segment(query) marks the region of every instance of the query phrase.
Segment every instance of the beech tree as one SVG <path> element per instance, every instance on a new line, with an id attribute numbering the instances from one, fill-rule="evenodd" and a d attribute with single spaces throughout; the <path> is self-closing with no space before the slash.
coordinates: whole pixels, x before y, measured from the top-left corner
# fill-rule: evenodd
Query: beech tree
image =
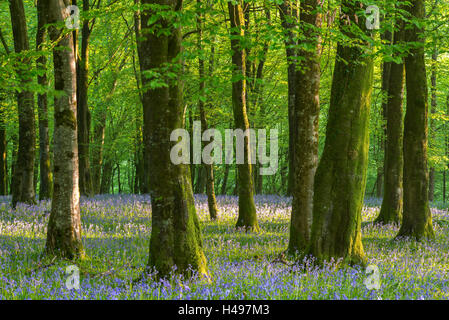
<path id="1" fill-rule="evenodd" d="M 432 53 L 431 75 L 430 80 L 431 78 L 431 116 L 429 129 L 430 135 L 429 143 L 429 147 L 433 147 L 430 145 L 435 141 L 436 135 L 435 133 L 436 129 L 436 121 L 432 117 L 436 114 L 437 110 L 437 74 L 436 70 L 438 61 L 438 48 L 435 46 Z M 434 166 L 430 164 L 429 173 L 429 193 L 428 197 L 430 202 L 434 202 L 435 184 L 435 177 L 436 171 Z"/>
<path id="2" fill-rule="evenodd" d="M 35 145 L 35 126 L 34 103 L 34 93 L 28 89 L 31 81 L 30 75 L 25 68 L 17 68 L 17 74 L 20 80 L 21 87 L 24 89 L 17 93 L 17 100 L 19 119 L 19 144 L 16 163 L 15 162 L 14 175 L 12 189 L 12 206 L 15 207 L 18 202 L 31 204 L 35 203 L 34 173 Z M 16 53 L 23 54 L 29 49 L 29 44 L 23 0 L 11 0 L 9 3 L 14 41 L 14 48 Z M 20 59 L 20 64 L 26 65 L 30 62 L 30 58 L 23 55 Z"/>
<path id="3" fill-rule="evenodd" d="M 406 41 L 412 44 L 409 53 L 405 59 L 407 98 L 407 108 L 404 121 L 404 199 L 403 220 L 398 237 L 412 237 L 418 239 L 434 237 L 431 215 L 428 198 L 428 191 L 429 177 L 427 165 L 427 148 L 428 136 L 427 132 L 428 120 L 428 92 L 425 61 L 424 56 L 424 28 L 420 25 L 408 22 L 406 27 L 405 36 Z M 411 0 L 411 5 L 407 6 L 407 11 L 413 19 L 420 20 L 424 19 L 425 5 L 423 0 Z"/>
<path id="4" fill-rule="evenodd" d="M 3 107 L 4 109 L 3 103 L 4 97 L 2 92 L 0 92 L 0 195 L 8 195 L 8 185 L 7 162 L 7 152 L 6 129 L 6 125 L 4 121 L 4 114 Z"/>
<path id="5" fill-rule="evenodd" d="M 338 43 L 332 83 L 330 103 L 324 150 L 316 172 L 313 203 L 313 221 L 311 237 L 308 253 L 321 260 L 336 259 L 342 258 L 344 263 L 357 264 L 363 264 L 366 260 L 362 244 L 361 225 L 361 215 L 365 189 L 369 139 L 368 130 L 370 103 L 373 75 L 373 62 L 366 43 L 361 47 L 357 45 L 351 45 L 350 41 L 342 41 Z M 360 34 L 355 33 L 359 29 L 367 34 L 364 19 L 354 19 L 357 8 L 361 3 L 344 0 L 340 8 L 344 14 L 343 19 L 347 22 L 340 21 L 341 32 L 350 40 L 363 41 Z"/>
<path id="6" fill-rule="evenodd" d="M 0 195 L 8 195 L 8 185 L 7 146 L 6 132 L 5 111 L 6 105 L 4 102 L 6 98 L 3 92 L 0 89 Z M 2 32 L 0 28 L 0 41 L 1 41 L 6 54 L 9 55 L 10 51 L 8 45 L 7 45 Z"/>
<path id="7" fill-rule="evenodd" d="M 50 216 L 47 231 L 47 237 L 45 250 L 47 254 L 72 259 L 83 257 L 84 253 L 81 237 L 81 227 L 79 197 L 79 181 L 76 106 L 76 70 L 75 55 L 73 43 L 73 33 L 62 27 L 67 16 L 66 7 L 71 3 L 67 0 L 44 0 L 44 4 L 41 8 L 47 13 L 48 23 L 53 24 L 58 23 L 58 26 L 50 26 L 49 33 L 51 41 L 56 42 L 56 46 L 53 52 L 55 89 L 63 92 L 62 96 L 57 95 L 54 100 L 54 121 L 55 125 L 54 134 L 54 184 Z"/>
<path id="8" fill-rule="evenodd" d="M 84 19 L 82 23 L 81 42 L 80 54 L 76 59 L 77 69 L 77 111 L 78 133 L 79 167 L 79 181 L 80 193 L 83 195 L 92 195 L 93 193 L 92 181 L 89 156 L 90 156 L 90 138 L 91 116 L 88 105 L 89 67 L 89 42 L 93 27 L 95 23 L 95 19 Z M 89 0 L 82 0 L 83 12 L 88 13 L 90 9 Z M 98 1 L 97 3 L 98 7 L 102 1 Z M 74 50 L 78 50 L 77 45 Z"/>
<path id="9" fill-rule="evenodd" d="M 297 127 L 296 121 L 295 106 L 296 85 L 295 78 L 297 71 L 296 72 L 297 52 L 297 41 L 295 33 L 295 27 L 298 21 L 298 3 L 294 0 L 285 0 L 279 5 L 279 9 L 282 26 L 285 32 L 285 41 L 284 39 L 286 55 L 288 66 L 287 74 L 288 88 L 288 103 L 289 143 L 288 164 L 289 168 L 287 194 L 291 195 L 293 189 L 294 179 L 294 158 L 296 153 L 295 150 L 296 143 L 295 142 Z"/>
<path id="10" fill-rule="evenodd" d="M 246 96 L 246 57 L 245 50 L 241 44 L 241 39 L 244 35 L 244 17 L 242 7 L 242 0 L 237 1 L 228 1 L 228 9 L 229 13 L 231 30 L 230 29 L 233 71 L 232 80 L 232 102 L 235 128 L 243 130 L 244 133 L 249 127 L 246 104 L 247 101 Z M 249 137 L 247 134 L 244 139 L 244 164 L 237 164 L 238 174 L 236 184 L 238 185 L 239 207 L 239 214 L 236 227 L 254 231 L 259 231 L 259 226 L 257 220 L 256 209 L 254 201 L 254 189 L 252 175 L 252 167 L 250 159 L 250 142 Z"/>
<path id="11" fill-rule="evenodd" d="M 404 64 L 400 53 L 396 52 L 394 57 L 400 60 L 397 62 L 389 62 L 390 66 L 387 89 L 386 116 L 387 125 L 386 136 L 386 142 L 384 160 L 384 186 L 383 199 L 380 212 L 375 222 L 380 223 L 394 223 L 399 224 L 402 218 L 403 198 L 403 114 L 402 106 L 404 96 L 405 76 Z M 396 16 L 395 29 L 393 36 L 393 45 L 396 46 L 403 44 L 404 36 L 404 25 L 402 17 Z"/>
<path id="12" fill-rule="evenodd" d="M 51 170 L 50 148 L 49 133 L 48 108 L 48 102 L 47 93 L 45 92 L 38 94 L 38 101 L 39 137 L 39 169 L 40 174 L 39 197 L 40 200 L 51 198 L 53 183 L 53 178 Z M 46 30 L 45 26 L 46 20 L 46 13 L 43 9 L 44 4 L 42 0 L 38 0 L 37 5 L 38 23 L 36 37 L 36 51 L 41 52 L 42 48 L 41 47 L 45 40 L 46 36 Z M 45 54 L 41 54 L 36 60 L 37 68 L 42 69 L 42 74 L 37 76 L 37 83 L 46 88 L 48 86 L 47 73 L 47 59 Z"/>
<path id="13" fill-rule="evenodd" d="M 298 55 L 304 58 L 301 63 L 296 64 L 295 84 L 296 84 L 294 109 L 296 129 L 293 141 L 295 154 L 293 158 L 294 176 L 292 188 L 292 208 L 289 247 L 291 253 L 304 250 L 309 243 L 313 214 L 313 194 L 315 173 L 318 161 L 318 136 L 319 106 L 319 96 L 321 71 L 320 64 L 320 31 L 321 25 L 320 2 L 316 0 L 301 1 L 300 16 L 301 45 Z"/>
<path id="14" fill-rule="evenodd" d="M 198 102 L 200 114 L 201 124 L 202 130 L 208 130 L 208 125 L 206 115 L 205 104 L 204 102 L 206 85 L 205 80 L 205 62 L 201 55 L 202 55 L 203 45 L 203 25 L 204 15 L 201 8 L 202 2 L 201 0 L 197 0 L 198 11 L 197 15 L 198 33 L 198 49 L 200 53 L 199 62 L 199 67 L 198 67 L 200 82 L 200 91 L 201 97 Z M 206 172 L 206 192 L 208 200 L 208 205 L 210 217 L 213 220 L 217 219 L 217 212 L 218 212 L 215 194 L 214 171 L 213 164 L 203 164 Z M 210 71 L 212 67 L 213 58 L 211 58 L 212 62 L 210 60 Z"/>
<path id="15" fill-rule="evenodd" d="M 168 276 L 176 264 L 177 272 L 186 273 L 190 268 L 202 274 L 207 274 L 207 263 L 203 252 L 200 226 L 194 203 L 189 167 L 183 164 L 175 165 L 171 162 L 170 155 L 172 144 L 170 140 L 171 133 L 176 129 L 182 128 L 183 115 L 184 107 L 182 103 L 182 82 L 180 78 L 181 28 L 176 17 L 182 12 L 182 0 L 165 0 L 161 1 L 145 0 L 141 4 L 146 5 L 141 15 L 141 25 L 142 35 L 145 39 L 140 42 L 142 53 L 140 64 L 142 75 L 143 94 L 144 122 L 144 134 L 149 134 L 144 140 L 149 151 L 149 186 L 152 209 L 152 227 L 148 265 L 158 271 L 158 275 L 162 277 Z M 165 79 L 166 85 L 152 85 L 157 79 L 147 76 L 153 71 L 158 72 L 162 68 L 168 66 L 176 74 L 176 78 L 170 79 Z M 163 5 L 162 12 L 153 10 L 158 5 Z M 166 32 L 159 32 L 161 27 Z"/>

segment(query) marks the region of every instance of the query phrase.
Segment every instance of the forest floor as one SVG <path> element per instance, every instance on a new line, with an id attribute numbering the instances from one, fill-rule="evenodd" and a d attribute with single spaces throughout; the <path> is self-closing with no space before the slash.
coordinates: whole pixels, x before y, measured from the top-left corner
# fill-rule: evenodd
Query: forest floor
<path id="1" fill-rule="evenodd" d="M 307 259 L 300 267 L 278 258 L 287 247 L 291 199 L 277 196 L 256 196 L 256 203 L 261 232 L 257 234 L 236 231 L 234 227 L 238 212 L 237 197 L 218 196 L 219 222 L 209 222 L 206 196 L 196 196 L 196 208 L 202 224 L 205 254 L 207 258 L 212 281 L 196 278 L 188 280 L 176 277 L 169 281 L 152 281 L 152 276 L 143 281 L 136 281 L 144 270 L 148 257 L 149 238 L 151 227 L 149 197 L 137 195 L 103 196 L 81 200 L 82 228 L 86 259 L 77 262 L 41 260 L 40 256 L 44 248 L 50 205 L 49 201 L 43 201 L 34 206 L 19 205 L 15 212 L 9 207 L 10 198 L 0 196 L 0 299 L 449 299 L 449 212 L 442 207 L 432 209 L 436 240 L 420 242 L 392 240 L 399 229 L 392 225 L 380 226 L 370 223 L 379 213 L 380 202 L 376 199 L 367 199 L 363 211 L 363 245 L 370 264 L 378 265 L 382 287 L 378 290 L 370 290 L 363 284 L 367 276 L 364 269 L 347 267 L 336 270 L 332 263 L 317 268 Z M 76 263 L 80 271 L 80 289 L 66 289 L 66 267 Z"/>

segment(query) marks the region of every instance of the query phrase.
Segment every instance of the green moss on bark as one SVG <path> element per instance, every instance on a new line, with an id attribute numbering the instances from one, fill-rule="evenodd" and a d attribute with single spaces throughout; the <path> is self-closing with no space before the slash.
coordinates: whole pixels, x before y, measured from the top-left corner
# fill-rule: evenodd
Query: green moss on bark
<path id="1" fill-rule="evenodd" d="M 168 86 L 149 90 L 143 93 L 144 123 L 144 139 L 149 158 L 149 188 L 152 206 L 152 230 L 151 234 L 148 267 L 158 270 L 158 277 L 169 277 L 176 265 L 176 272 L 189 275 L 194 271 L 207 276 L 207 264 L 202 247 L 201 232 L 195 208 L 189 170 L 185 165 L 174 166 L 170 158 L 170 152 L 172 145 L 170 138 L 171 131 L 182 127 L 183 114 L 182 91 L 182 83 L 179 78 L 167 82 Z M 152 32 L 146 32 L 146 40 L 141 41 L 141 50 L 144 57 L 140 62 L 142 71 L 156 69 L 167 65 L 182 63 L 179 59 L 182 37 L 180 28 L 175 26 L 173 20 L 166 20 L 161 17 L 156 23 L 170 29 L 171 34 Z M 167 5 L 172 11 L 180 11 L 181 7 L 173 1 L 143 1 L 144 4 L 156 3 Z M 146 28 L 152 10 L 142 12 L 142 27 Z M 142 81 L 145 88 L 151 80 L 144 77 Z M 176 66 L 173 70 L 179 70 Z"/>
<path id="2" fill-rule="evenodd" d="M 313 218 L 312 233 L 308 253 L 315 257 L 320 261 L 333 259 L 342 259 L 343 263 L 356 264 L 364 264 L 366 260 L 361 239 L 361 217 L 366 181 L 367 160 L 369 145 L 369 112 L 373 74 L 373 61 L 367 52 L 357 47 L 339 43 L 337 50 L 337 59 L 335 65 L 331 93 L 331 98 L 324 150 L 315 177 Z M 350 18 L 351 12 L 355 12 L 356 7 L 345 1 L 342 5 Z M 344 28 L 343 31 L 351 38 L 356 37 Z M 359 21 L 359 25 L 364 27 L 364 21 Z"/>
<path id="3" fill-rule="evenodd" d="M 387 123 L 384 168 L 385 177 L 384 182 L 384 191 L 382 205 L 379 215 L 374 222 L 383 224 L 392 223 L 399 224 L 402 218 L 403 200 L 403 113 L 402 108 L 404 93 L 405 76 L 404 69 L 404 64 L 391 63 L 387 96 L 386 113 Z M 396 21 L 397 30 L 394 35 L 394 44 L 397 45 L 403 41 L 404 34 L 403 21 Z"/>
<path id="4" fill-rule="evenodd" d="M 233 79 L 239 79 L 232 82 L 232 97 L 234 121 L 236 129 L 241 129 L 245 132 L 249 127 L 246 104 L 246 81 L 244 77 L 246 73 L 246 55 L 245 50 L 241 47 L 239 37 L 244 36 L 244 20 L 241 0 L 235 4 L 228 0 L 228 9 L 230 17 L 231 27 L 231 48 L 233 52 L 232 58 L 233 68 Z M 237 180 L 239 200 L 239 214 L 236 226 L 238 228 L 243 228 L 248 231 L 253 231 L 258 232 L 259 228 L 254 200 L 254 189 L 252 175 L 252 166 L 250 162 L 250 157 L 249 138 L 245 135 L 244 146 L 244 164 L 237 164 L 238 175 Z"/>
<path id="5" fill-rule="evenodd" d="M 414 46 L 405 60 L 407 96 L 407 108 L 404 123 L 404 208 L 402 225 L 397 237 L 411 237 L 419 240 L 423 238 L 433 238 L 434 234 L 428 198 L 428 190 L 429 178 L 427 165 L 428 121 L 428 94 L 424 48 L 423 28 L 413 25 L 406 29 L 405 37 L 407 42 L 422 42 L 421 46 Z M 413 0 L 407 9 L 413 18 L 424 19 L 424 0 Z"/>

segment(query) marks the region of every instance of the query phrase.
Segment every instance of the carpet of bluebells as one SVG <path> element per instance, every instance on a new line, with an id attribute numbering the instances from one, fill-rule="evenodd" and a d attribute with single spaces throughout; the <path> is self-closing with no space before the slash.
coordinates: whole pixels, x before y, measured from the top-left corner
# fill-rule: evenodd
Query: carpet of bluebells
<path id="1" fill-rule="evenodd" d="M 149 196 L 136 195 L 115 195 L 81 199 L 83 240 L 86 256 L 84 260 L 75 262 L 80 270 L 80 288 L 68 290 L 66 286 L 66 267 L 75 263 L 68 261 L 55 261 L 41 256 L 44 247 L 50 207 L 48 200 L 40 202 L 35 206 L 19 205 L 15 211 L 10 208 L 10 197 L 0 197 L 0 299 L 449 299 L 449 212 L 440 204 L 432 208 L 434 228 L 436 233 L 436 240 L 419 242 L 393 239 L 399 229 L 393 225 L 380 226 L 371 224 L 379 211 L 380 201 L 375 199 L 367 199 L 363 211 L 362 231 L 364 248 L 370 264 L 377 265 L 380 271 L 381 286 L 379 290 L 369 290 L 364 284 L 367 275 L 361 267 L 335 268 L 335 263 L 331 262 L 318 266 L 305 258 L 299 265 L 279 258 L 287 247 L 291 199 L 275 196 L 256 196 L 256 204 L 261 232 L 257 234 L 236 231 L 234 227 L 238 212 L 237 197 L 218 196 L 219 222 L 211 222 L 208 217 L 207 200 L 205 196 L 196 196 L 196 208 L 201 221 L 205 251 L 212 281 L 197 277 L 186 279 L 180 276 L 174 276 L 169 280 L 156 281 L 153 273 L 142 279 L 148 257 L 149 240 L 151 229 L 151 209 Z"/>

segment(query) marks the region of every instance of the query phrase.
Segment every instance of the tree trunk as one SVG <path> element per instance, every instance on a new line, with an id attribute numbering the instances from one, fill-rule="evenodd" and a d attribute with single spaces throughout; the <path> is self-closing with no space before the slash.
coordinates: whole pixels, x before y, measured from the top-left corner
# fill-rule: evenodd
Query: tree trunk
<path id="1" fill-rule="evenodd" d="M 192 188 L 194 191 L 195 182 L 197 171 L 197 167 L 194 163 L 193 158 L 194 160 L 193 147 L 193 143 L 191 143 L 190 146 L 190 166 L 189 164 L 191 178 Z M 191 106 L 189 110 L 189 119 L 188 117 L 189 123 L 189 137 L 193 137 L 194 114 L 193 106 Z"/>
<path id="2" fill-rule="evenodd" d="M 288 64 L 287 77 L 288 75 L 288 104 L 289 126 L 289 156 L 288 160 L 289 166 L 288 180 L 287 195 L 291 195 L 292 193 L 294 181 L 294 164 L 295 148 L 296 144 L 295 141 L 297 129 L 295 110 L 296 81 L 295 80 L 296 72 L 297 48 L 296 50 L 297 42 L 295 32 L 296 25 L 295 22 L 298 18 L 298 14 L 297 1 L 285 0 L 280 4 L 279 9 L 283 28 L 286 32 L 286 37 L 284 41 L 286 50 L 286 56 Z"/>
<path id="3" fill-rule="evenodd" d="M 31 80 L 28 70 L 21 69 L 17 70 L 20 81 L 21 87 L 26 89 L 16 94 L 17 98 L 19 119 L 19 145 L 15 169 L 14 172 L 15 176 L 12 191 L 12 206 L 15 207 L 18 202 L 33 204 L 35 203 L 34 176 L 35 136 L 34 97 L 33 92 L 27 90 L 26 88 L 30 85 Z M 9 3 L 14 41 L 15 52 L 19 54 L 25 51 L 29 50 L 29 45 L 23 0 L 11 0 Z M 26 65 L 30 63 L 30 58 L 22 58 L 20 63 Z"/>
<path id="4" fill-rule="evenodd" d="M 38 149 L 36 153 L 35 151 L 34 171 L 33 179 L 34 193 L 36 194 L 38 182 L 39 176 L 39 155 L 40 153 Z"/>
<path id="5" fill-rule="evenodd" d="M 94 144 L 92 158 L 92 182 L 94 195 L 100 193 L 101 183 L 100 184 L 101 176 L 101 170 L 103 162 L 103 154 L 105 134 L 107 113 L 105 109 L 100 112 L 99 118 L 96 122 L 94 126 Z"/>
<path id="6" fill-rule="evenodd" d="M 80 194 L 83 195 L 89 196 L 93 194 L 92 185 L 92 180 L 90 170 L 89 152 L 91 115 L 88 106 L 88 85 L 89 63 L 89 41 L 91 33 L 91 29 L 89 27 L 90 19 L 83 20 L 82 28 L 81 51 L 80 58 L 76 60 L 77 66 L 77 110 L 78 132 L 79 165 L 79 182 Z M 89 0 L 83 0 L 83 11 L 88 12 L 90 8 Z"/>
<path id="7" fill-rule="evenodd" d="M 197 175 L 196 182 L 194 185 L 194 193 L 197 194 L 204 194 L 205 189 L 206 185 L 206 173 L 203 165 L 197 165 L 197 171 L 196 169 Z"/>
<path id="8" fill-rule="evenodd" d="M 0 195 L 4 196 L 8 194 L 8 181 L 7 160 L 7 149 L 6 128 L 6 124 L 4 118 L 3 94 L 4 93 L 0 92 Z"/>
<path id="9" fill-rule="evenodd" d="M 17 158 L 18 144 L 17 134 L 14 134 L 12 137 L 12 142 L 13 142 L 11 159 L 13 159 L 12 163 L 11 164 L 11 172 L 10 179 L 9 184 L 10 182 L 9 190 L 10 188 L 10 194 L 12 194 L 14 183 L 15 174 L 16 162 L 13 160 Z"/>
<path id="10" fill-rule="evenodd" d="M 116 166 L 117 170 L 117 174 L 118 190 L 118 194 L 121 194 L 122 193 L 121 180 L 120 164 L 118 162 Z"/>
<path id="11" fill-rule="evenodd" d="M 230 165 L 225 165 L 225 170 L 223 180 L 221 187 L 221 193 L 222 195 L 226 195 L 227 189 L 227 184 L 230 167 Z"/>
<path id="12" fill-rule="evenodd" d="M 150 157 L 149 155 L 148 142 L 144 140 L 149 136 L 149 133 L 141 132 L 145 130 L 145 126 L 142 126 L 139 122 L 138 134 L 139 133 L 137 141 L 139 145 L 137 155 L 139 156 L 138 167 L 135 169 L 139 171 L 138 172 L 139 187 L 140 193 L 145 194 L 149 194 L 149 161 Z M 142 28 L 141 17 L 140 9 L 134 11 L 134 26 L 136 38 L 137 46 L 137 51 L 139 62 L 145 59 L 144 54 L 142 47 L 142 40 L 144 39 L 141 33 Z M 142 83 L 142 69 L 136 78 L 138 85 Z M 143 117 L 145 122 L 149 115 L 146 113 L 146 109 L 143 107 Z M 133 0 L 136 5 L 140 4 L 140 0 Z M 144 95 L 140 94 L 140 98 L 143 105 L 143 96 Z M 143 149 L 140 145 L 143 141 Z M 141 136 L 143 140 L 141 140 Z"/>
<path id="13" fill-rule="evenodd" d="M 446 203 L 446 168 L 444 168 L 443 171 L 443 203 Z"/>
<path id="14" fill-rule="evenodd" d="M 252 97 L 253 95 L 252 103 L 254 112 L 259 111 L 259 115 L 255 119 L 265 119 L 266 116 L 265 111 L 265 104 L 263 100 L 263 95 L 264 83 L 263 85 L 264 69 L 269 50 L 269 45 L 270 41 L 269 39 L 265 41 L 264 40 L 262 52 L 260 56 L 258 65 L 254 69 L 255 74 L 252 87 Z M 263 177 L 265 177 L 259 173 L 261 168 L 260 163 L 256 163 L 253 173 L 254 178 L 255 194 L 262 194 Z M 270 10 L 265 4 L 264 8 L 267 24 L 271 27 L 271 15 Z M 256 129 L 260 127 L 258 121 L 254 120 L 254 125 Z M 256 21 L 256 24 L 261 24 Z"/>
<path id="15" fill-rule="evenodd" d="M 385 166 L 385 157 L 385 147 L 386 127 L 385 123 L 387 122 L 387 109 L 390 80 L 391 68 L 392 62 L 383 62 L 382 67 L 382 92 L 384 96 L 382 100 L 382 122 L 381 129 L 378 140 L 379 144 L 377 150 L 381 157 L 377 157 L 377 165 L 376 192 L 376 197 L 381 198 L 383 194 L 383 190 Z M 390 44 L 392 43 L 392 33 L 387 29 L 381 36 L 382 39 Z M 378 159 L 382 157 L 382 155 L 384 159 Z"/>
<path id="16" fill-rule="evenodd" d="M 445 130 L 445 155 L 447 159 L 449 156 L 449 132 L 448 128 L 449 128 L 447 121 L 444 126 Z M 444 172 L 443 197 L 443 201 L 445 204 L 446 200 L 446 171 L 449 166 L 449 163 L 446 163 L 444 169 L 443 174 Z M 446 116 L 449 116 L 449 93 L 446 99 Z"/>
<path id="17" fill-rule="evenodd" d="M 246 106 L 246 80 L 244 77 L 246 73 L 245 61 L 246 61 L 245 51 L 240 45 L 241 37 L 244 37 L 244 20 L 241 0 L 235 4 L 228 0 L 228 7 L 231 25 L 231 44 L 233 69 L 233 78 L 239 80 L 234 80 L 232 84 L 232 94 L 234 121 L 236 129 L 241 129 L 244 133 L 249 127 Z M 244 137 L 244 164 L 237 164 L 238 172 L 239 214 L 236 227 L 248 230 L 259 231 L 259 226 L 257 220 L 256 209 L 254 201 L 252 175 L 252 166 L 250 161 L 249 134 Z"/>
<path id="18" fill-rule="evenodd" d="M 431 78 L 431 117 L 436 113 L 437 103 L 437 93 L 436 89 L 437 81 L 437 67 L 438 51 L 436 47 L 432 55 Z M 435 177 L 435 169 L 433 165 L 430 165 L 429 176 L 429 193 L 428 197 L 430 202 L 434 201 Z M 430 120 L 430 126 L 429 130 L 430 134 L 430 139 L 429 144 L 431 148 L 436 138 L 435 135 L 435 122 L 432 117 Z"/>
<path id="19" fill-rule="evenodd" d="M 100 189 L 100 193 L 102 194 L 106 194 L 110 193 L 112 176 L 112 172 L 113 168 L 112 165 L 112 161 L 108 159 L 105 159 L 103 167 L 102 174 Z"/>
<path id="20" fill-rule="evenodd" d="M 81 225 L 79 199 L 78 172 L 78 156 L 76 106 L 76 69 L 72 33 L 69 33 L 61 38 L 61 31 L 51 26 L 50 31 L 50 37 L 52 41 L 58 41 L 58 48 L 63 46 L 64 50 L 53 50 L 55 90 L 65 91 L 65 96 L 55 97 L 54 106 L 55 110 L 54 115 L 55 126 L 54 139 L 54 186 L 51 211 L 48 226 L 46 246 L 46 252 L 51 255 L 60 256 L 69 259 L 84 257 L 81 235 Z M 64 21 L 68 17 L 65 9 L 68 4 L 61 0 L 47 0 L 45 11 L 48 15 L 48 23 L 56 23 Z"/>
<path id="21" fill-rule="evenodd" d="M 405 59 L 407 98 L 407 109 L 404 122 L 404 206 L 402 225 L 397 237 L 412 237 L 417 239 L 434 237 L 431 214 L 429 205 L 428 196 L 427 147 L 428 104 L 427 100 L 428 96 L 424 49 L 423 28 L 410 23 L 409 29 L 406 28 L 405 35 L 407 42 L 419 42 L 423 46 L 411 48 L 409 55 Z M 406 8 L 413 18 L 424 19 L 424 0 L 411 0 L 411 6 Z"/>
<path id="22" fill-rule="evenodd" d="M 48 104 L 47 93 L 38 94 L 38 108 L 39 130 L 39 154 L 40 178 L 39 199 L 42 200 L 51 198 L 53 185 L 53 178 L 51 170 L 50 150 L 49 133 L 48 108 Z M 45 7 L 44 0 L 37 0 L 37 6 L 38 22 L 36 40 L 36 50 L 41 52 L 41 44 L 45 41 L 46 35 L 45 22 L 46 24 L 46 13 L 43 11 Z M 44 71 L 44 73 L 37 77 L 38 84 L 44 87 L 48 87 L 47 72 L 47 57 L 43 54 L 37 58 L 36 63 L 38 68 Z"/>
<path id="23" fill-rule="evenodd" d="M 369 111 L 372 88 L 373 70 L 373 60 L 362 48 L 348 45 L 346 41 L 338 43 L 337 52 L 333 76 L 328 120 L 324 150 L 316 172 L 315 181 L 313 209 L 313 222 L 309 253 L 314 256 L 320 261 L 325 260 L 343 258 L 343 263 L 356 264 L 364 264 L 366 260 L 361 239 L 361 214 L 366 183 L 366 175 L 369 145 Z M 363 31 L 365 26 L 364 19 L 353 20 L 357 7 L 360 3 L 351 4 L 348 0 L 344 0 L 342 4 L 342 11 L 346 13 L 351 24 L 357 24 Z M 348 30 L 348 26 L 341 22 L 340 29 L 349 39 L 362 41 Z M 367 42 L 363 44 L 367 48 Z"/>
<path id="24" fill-rule="evenodd" d="M 199 61 L 199 65 L 200 91 L 201 97 L 199 100 L 200 117 L 202 130 L 207 130 L 208 126 L 204 102 L 206 95 L 205 88 L 206 90 L 204 59 L 201 57 L 203 49 L 203 25 L 204 15 L 201 10 L 202 10 L 202 0 L 197 0 L 198 9 L 199 9 L 197 20 L 198 30 L 198 49 L 200 53 Z M 218 211 L 215 193 L 214 170 L 213 164 L 203 164 L 206 175 L 206 192 L 208 200 L 208 207 L 211 220 L 216 220 Z M 214 61 L 214 50 L 211 50 L 211 55 L 209 61 L 209 77 L 212 76 Z M 214 47 L 213 42 L 211 47 Z"/>
<path id="25" fill-rule="evenodd" d="M 318 160 L 318 135 L 320 75 L 320 39 L 321 17 L 319 12 L 320 0 L 305 0 L 301 2 L 300 27 L 304 37 L 303 44 L 312 49 L 301 49 L 298 54 L 305 59 L 299 66 L 295 78 L 296 82 L 295 105 L 296 124 L 297 126 L 294 141 L 296 143 L 293 163 L 294 167 L 294 177 L 292 193 L 293 197 L 288 251 L 292 254 L 298 251 L 303 251 L 309 243 L 313 214 L 313 198 L 314 178 Z"/>
<path id="26" fill-rule="evenodd" d="M 143 95 L 143 102 L 144 114 L 149 115 L 144 118 L 144 133 L 150 135 L 144 139 L 148 144 L 150 172 L 149 185 L 152 207 L 152 229 L 150 242 L 149 267 L 156 269 L 159 277 L 166 277 L 173 271 L 173 267 L 177 265 L 177 272 L 189 274 L 189 268 L 204 275 L 208 275 L 206 259 L 203 252 L 200 226 L 195 207 L 188 166 L 183 164 L 175 165 L 171 162 L 170 155 L 171 147 L 170 136 L 172 131 L 183 127 L 182 83 L 179 77 L 168 81 L 167 86 L 148 90 Z M 153 13 L 151 9 L 146 9 L 142 15 L 142 26 L 153 28 L 153 31 L 145 32 L 146 39 L 142 42 L 143 57 L 140 61 L 142 72 L 146 71 L 155 70 L 167 64 L 182 65 L 179 56 L 181 52 L 181 30 L 176 19 L 166 19 L 160 16 L 148 26 L 148 21 Z M 179 14 L 182 9 L 182 0 L 170 0 L 158 1 L 144 0 L 143 4 L 161 4 L 167 6 L 167 10 Z M 150 78 L 143 78 L 143 87 L 147 87 L 150 81 L 155 80 Z M 171 32 L 158 33 L 158 25 Z"/>
<path id="27" fill-rule="evenodd" d="M 379 215 L 374 222 L 383 224 L 394 223 L 399 224 L 402 218 L 403 198 L 403 113 L 402 107 L 404 96 L 404 87 L 405 81 L 404 62 L 398 63 L 391 63 L 387 88 L 387 96 L 386 111 L 387 127 L 384 166 L 385 176 L 383 198 L 381 209 Z M 397 31 L 394 34 L 394 45 L 400 45 L 404 39 L 404 26 L 400 17 L 395 23 Z"/>

